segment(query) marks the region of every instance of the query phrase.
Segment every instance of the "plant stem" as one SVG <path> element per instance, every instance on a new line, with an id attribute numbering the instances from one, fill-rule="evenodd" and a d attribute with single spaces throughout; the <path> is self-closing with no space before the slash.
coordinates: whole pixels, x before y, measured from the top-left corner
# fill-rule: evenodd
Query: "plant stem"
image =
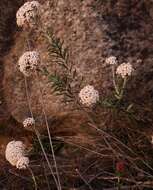
<path id="1" fill-rule="evenodd" d="M 119 99 L 120 101 L 123 97 L 124 90 L 126 86 L 127 81 L 127 77 L 125 77 L 123 83 L 121 90 L 119 94 Z"/>
<path id="2" fill-rule="evenodd" d="M 57 168 L 56 170 L 57 176 L 57 180 L 53 172 L 53 170 L 48 158 L 43 145 L 41 140 L 40 135 L 37 129 L 36 128 L 35 123 L 34 125 L 34 130 L 38 140 L 43 153 L 48 165 L 49 169 L 50 169 L 53 176 L 55 182 L 58 189 L 59 190 L 61 190 L 61 186 L 59 180 L 58 174 L 57 172 Z M 26 94 L 29 107 L 30 113 L 31 113 L 31 117 L 35 118 L 34 117 L 32 111 L 30 99 L 28 91 L 27 79 L 24 75 L 25 81 Z M 27 45 L 29 52 L 31 49 L 31 47 L 29 42 L 28 35 L 26 38 Z M 55 163 L 55 167 L 56 169 L 56 165 Z M 40 90 L 41 92 L 41 89 Z M 53 159 L 54 161 L 54 158 Z"/>
<path id="3" fill-rule="evenodd" d="M 50 143 L 51 151 L 52 151 L 52 155 L 55 167 L 57 177 L 58 183 L 58 188 L 59 190 L 63 189 L 61 187 L 60 178 L 59 174 L 56 160 L 54 151 L 53 147 L 52 138 L 50 132 L 49 126 L 46 113 L 45 109 L 44 100 L 42 92 L 40 85 L 38 74 L 37 72 L 36 74 L 36 78 L 37 82 L 36 82 L 38 86 L 38 88 L 40 92 L 40 94 L 41 102 L 40 102 L 42 106 L 42 110 L 44 115 L 46 125 L 49 139 Z"/>
<path id="4" fill-rule="evenodd" d="M 53 170 L 48 158 L 42 143 L 39 132 L 38 131 L 36 128 L 35 123 L 33 127 L 39 143 L 45 158 L 47 162 L 49 168 L 53 176 L 55 182 L 58 188 L 58 186 L 57 180 L 53 172 Z M 29 108 L 31 115 L 32 118 L 34 118 L 32 110 L 31 105 L 30 99 L 28 91 L 27 81 L 26 77 L 24 77 L 25 79 L 25 84 L 26 92 L 27 100 Z"/>
<path id="5" fill-rule="evenodd" d="M 113 64 L 112 69 L 112 73 L 113 79 L 113 83 L 115 90 L 116 94 L 119 95 L 119 91 L 118 87 L 116 83 L 115 72 L 115 68 Z"/>
<path id="6" fill-rule="evenodd" d="M 38 187 L 35 176 L 31 168 L 29 167 L 26 168 L 29 170 L 33 180 L 34 184 L 35 190 L 38 190 Z"/>

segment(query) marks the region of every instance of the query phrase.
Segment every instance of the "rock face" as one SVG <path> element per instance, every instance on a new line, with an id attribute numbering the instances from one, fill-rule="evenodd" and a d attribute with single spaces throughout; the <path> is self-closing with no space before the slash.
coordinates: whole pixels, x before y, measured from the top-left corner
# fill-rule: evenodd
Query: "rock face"
<path id="1" fill-rule="evenodd" d="M 152 105 L 150 101 L 152 98 L 152 86 L 150 85 L 152 82 L 152 54 L 153 48 L 152 44 L 153 40 L 153 34 L 152 17 L 150 12 L 152 3 L 148 1 L 131 1 L 121 0 L 113 4 L 113 1 L 106 2 L 89 0 L 81 1 L 73 1 L 61 0 L 57 2 L 41 1 L 44 10 L 42 16 L 44 26 L 52 27 L 56 35 L 62 39 L 67 47 L 71 50 L 71 59 L 79 74 L 84 76 L 85 80 L 84 85 L 91 84 L 97 88 L 104 97 L 110 92 L 112 85 L 110 75 L 110 70 L 109 66 L 105 64 L 105 58 L 110 55 L 114 55 L 117 56 L 120 63 L 130 61 L 136 70 L 132 84 L 129 84 L 131 92 L 129 97 L 134 101 Z M 25 117 L 29 116 L 29 109 L 27 104 L 24 80 L 23 76 L 19 71 L 17 67 L 17 62 L 19 57 L 25 50 L 25 37 L 26 32 L 22 31 L 18 31 L 15 36 L 15 42 L 10 52 L 4 59 L 4 77 L 3 84 L 5 87 L 4 93 L 8 108 L 13 117 L 21 123 Z M 47 82 L 46 78 L 40 76 L 39 79 L 33 76 L 28 79 L 28 89 L 34 114 L 37 117 L 41 117 L 42 109 L 41 98 L 38 86 L 40 85 L 43 92 L 44 107 L 45 107 L 47 116 L 51 118 L 51 117 L 69 113 L 71 106 L 66 106 L 61 102 L 61 98 L 57 97 L 53 94 L 50 86 Z M 42 59 L 42 65 L 46 64 L 51 74 L 57 68 L 48 58 L 46 52 L 46 44 L 39 37 L 39 31 L 31 32 L 31 49 L 36 49 L 41 53 Z M 135 94 L 135 89 L 137 89 L 138 94 Z M 143 99 L 145 95 L 148 99 Z"/>
<path id="2" fill-rule="evenodd" d="M 43 3 L 44 13 L 46 14 L 42 15 L 43 22 L 45 26 L 52 26 L 56 35 L 64 40 L 65 44 L 71 51 L 71 59 L 74 60 L 72 64 L 76 67 L 79 74 L 85 76 L 86 84 L 92 84 L 99 90 L 103 88 L 103 83 L 101 82 L 104 78 L 108 78 L 104 71 L 105 65 L 103 62 L 102 52 L 104 48 L 103 37 L 102 39 L 103 31 L 101 26 L 100 17 L 96 11 L 91 6 L 92 2 L 70 1 L 59 1 L 57 5 L 53 4 L 51 8 L 48 2 Z M 25 32 L 18 32 L 16 38 L 16 42 L 13 47 L 9 55 L 5 57 L 5 67 L 4 69 L 6 74 L 4 77 L 4 85 L 7 89 L 5 91 L 5 96 L 7 103 L 12 115 L 20 122 L 29 114 L 29 110 L 26 97 L 25 88 L 24 77 L 19 71 L 17 67 L 17 62 L 19 57 L 24 51 L 25 43 L 24 36 Z M 48 117 L 56 116 L 70 111 L 70 106 L 66 106 L 61 102 L 61 98 L 54 95 L 50 86 L 45 78 L 40 77 L 39 79 L 34 76 L 28 78 L 28 90 L 30 94 L 30 98 L 32 103 L 32 109 L 34 113 L 37 117 L 41 116 L 42 110 L 41 101 L 41 97 L 39 89 L 39 84 L 43 92 L 43 96 L 44 106 Z M 32 49 L 38 49 L 42 56 L 42 64 L 47 63 L 49 71 L 53 73 L 56 68 L 52 63 L 48 61 L 46 53 L 46 44 L 38 39 L 39 34 L 36 30 L 36 35 L 34 34 L 31 35 L 31 39 L 36 38 L 31 43 Z"/>

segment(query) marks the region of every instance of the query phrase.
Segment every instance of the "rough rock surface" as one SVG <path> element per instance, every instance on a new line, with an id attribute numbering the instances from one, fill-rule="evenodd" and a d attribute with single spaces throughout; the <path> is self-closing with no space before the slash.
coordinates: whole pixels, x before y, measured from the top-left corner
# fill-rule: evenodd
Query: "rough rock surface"
<path id="1" fill-rule="evenodd" d="M 98 18 L 98 14 L 89 5 L 93 2 L 88 2 L 58 1 L 56 7 L 49 7 L 49 2 L 46 1 L 43 6 L 45 13 L 42 17 L 43 17 L 43 23 L 48 26 L 52 26 L 56 35 L 64 40 L 66 46 L 72 51 L 71 58 L 73 58 L 75 66 L 80 74 L 85 76 L 86 82 L 87 83 L 95 85 L 99 90 L 103 88 L 102 78 L 107 77 L 104 71 L 105 64 L 102 64 L 102 52 L 104 44 L 101 40 L 103 40 L 102 35 L 102 28 Z M 19 56 L 23 53 L 25 40 L 24 39 L 24 32 L 20 33 L 22 34 L 17 34 L 16 38 L 16 42 L 9 55 L 5 57 L 5 73 L 7 73 L 4 77 L 4 84 L 7 88 L 5 91 L 5 95 L 8 107 L 11 111 L 12 115 L 20 122 L 28 115 L 29 109 L 27 105 L 25 90 L 24 77 L 19 71 L 17 67 L 17 61 Z M 40 101 L 39 85 L 41 86 L 43 93 L 45 107 L 47 115 L 50 117 L 65 113 L 65 111 L 69 111 L 69 106 L 66 106 L 62 103 L 60 98 L 53 95 L 50 86 L 44 78 L 39 78 L 37 80 L 35 76 L 28 79 L 29 88 L 32 105 L 32 109 L 35 115 L 40 116 L 42 112 Z M 48 62 L 46 54 L 45 44 L 36 37 L 36 42 L 32 43 L 32 47 L 38 49 L 42 56 L 42 63 Z M 52 72 L 55 70 L 55 66 L 53 66 L 49 62 L 48 67 L 49 71 Z M 35 37 L 32 34 L 31 38 Z M 35 34 L 39 36 L 39 33 Z"/>
<path id="2" fill-rule="evenodd" d="M 43 4 L 44 13 L 42 16 L 44 26 L 51 26 L 54 30 L 55 34 L 63 40 L 65 44 L 71 51 L 71 58 L 78 72 L 85 77 L 85 84 L 92 84 L 100 91 L 101 96 L 106 96 L 112 88 L 112 84 L 110 79 L 110 67 L 104 63 L 105 58 L 110 55 L 114 55 L 117 56 L 120 63 L 130 61 L 133 65 L 136 71 L 132 84 L 129 84 L 131 93 L 130 99 L 135 102 L 140 102 L 152 106 L 152 92 L 152 69 L 153 35 L 152 16 L 151 12 L 152 2 L 148 1 L 129 1 L 121 0 L 114 3 L 111 1 L 92 1 L 94 0 L 74 1 L 61 0 L 59 1 L 39 1 Z M 12 47 L 10 52 L 4 59 L 4 78 L 3 83 L 6 102 L 12 116 L 20 122 L 29 115 L 29 109 L 27 103 L 25 89 L 24 78 L 17 68 L 17 62 L 18 58 L 25 50 L 25 32 L 19 30 L 14 37 L 15 43 Z M 49 118 L 70 112 L 70 106 L 66 106 L 62 103 L 60 98 L 55 96 L 52 92 L 52 90 L 44 77 L 37 79 L 35 76 L 28 79 L 28 87 L 32 104 L 32 109 L 36 117 L 41 117 L 42 111 L 40 93 L 38 86 L 39 84 L 43 92 L 43 96 L 46 112 Z M 48 61 L 46 50 L 46 45 L 42 39 L 39 39 L 39 33 L 37 30 L 36 35 L 31 31 L 31 45 L 32 49 L 38 49 L 42 56 L 42 65 L 47 64 L 50 72 L 53 72 L 56 68 L 52 63 Z M 135 89 L 137 89 L 138 94 L 135 94 Z"/>

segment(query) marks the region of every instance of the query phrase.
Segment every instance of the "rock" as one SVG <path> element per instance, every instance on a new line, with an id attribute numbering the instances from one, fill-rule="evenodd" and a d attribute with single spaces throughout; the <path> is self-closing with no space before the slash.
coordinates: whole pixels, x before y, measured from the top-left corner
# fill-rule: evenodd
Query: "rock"
<path id="1" fill-rule="evenodd" d="M 151 19 L 147 13 L 147 4 L 143 1 L 139 2 L 135 0 L 126 6 L 126 1 L 117 1 L 116 9 L 113 9 L 115 4 L 90 0 L 82 1 L 68 1 L 64 0 L 54 4 L 50 5 L 48 1 L 42 2 L 43 8 L 42 21 L 44 26 L 53 27 L 55 35 L 65 41 L 64 42 L 65 46 L 69 48 L 71 52 L 70 58 L 79 75 L 84 76 L 85 80 L 84 85 L 91 84 L 95 86 L 103 96 L 108 95 L 112 86 L 110 70 L 109 66 L 105 64 L 105 58 L 112 54 L 118 57 L 120 63 L 130 61 L 136 69 L 134 82 L 130 85 L 133 92 L 135 88 L 138 92 L 135 99 L 140 99 L 144 97 L 144 94 L 151 96 L 149 91 L 153 88 L 150 85 L 152 79 L 149 80 L 144 87 L 143 82 L 136 86 L 135 85 L 139 80 L 143 79 L 145 74 L 149 74 L 151 72 L 152 62 L 152 57 L 151 53 L 153 48 L 152 44 L 153 40 L 153 28 L 151 24 Z M 22 31 L 16 34 L 15 39 L 15 43 L 10 52 L 4 59 L 4 77 L 3 84 L 5 87 L 4 93 L 8 108 L 13 116 L 17 121 L 21 122 L 30 114 L 27 102 L 23 75 L 19 71 L 17 67 L 17 62 L 19 57 L 25 50 L 25 38 L 26 32 Z M 42 103 L 39 86 L 43 92 L 43 102 L 47 117 L 51 118 L 63 114 L 67 114 L 71 112 L 71 105 L 66 105 L 62 103 L 62 98 L 55 96 L 52 92 L 50 84 L 48 84 L 47 79 L 41 76 L 37 78 L 34 76 L 27 79 L 28 81 L 28 89 L 31 101 L 31 105 L 33 112 L 36 117 L 40 117 L 42 114 Z M 47 65 L 48 70 L 52 73 L 58 68 L 59 73 L 63 71 L 50 61 L 47 55 L 46 44 L 40 37 L 39 31 L 34 32 L 32 31 L 30 35 L 31 39 L 31 45 L 32 49 L 38 49 L 42 57 L 42 66 Z M 118 13 L 123 9 L 125 14 Z M 143 62 L 137 62 L 140 58 Z M 133 95 L 130 96 L 133 100 Z M 148 103 L 148 98 L 145 102 Z M 145 5 L 146 9 L 144 10 Z"/>
<path id="2" fill-rule="evenodd" d="M 51 26 L 54 28 L 55 34 L 63 40 L 64 40 L 65 44 L 71 51 L 71 61 L 73 61 L 74 66 L 79 74 L 84 76 L 86 81 L 84 85 L 88 84 L 92 84 L 99 89 L 98 90 L 102 89 L 103 84 L 102 82 L 104 77 L 107 77 L 103 69 L 107 66 L 103 62 L 102 52 L 104 44 L 102 42 L 102 28 L 100 24 L 100 19 L 97 12 L 93 10 L 91 5 L 93 1 L 81 2 L 76 3 L 75 1 L 69 3 L 66 1 L 59 1 L 57 7 L 48 8 L 48 0 L 43 5 L 44 10 L 45 14 L 43 18 L 42 17 L 44 25 Z M 10 52 L 8 56 L 5 57 L 4 61 L 5 65 L 4 72 L 4 78 L 3 85 L 7 87 L 4 92 L 8 107 L 11 113 L 17 120 L 17 121 L 21 122 L 30 114 L 27 102 L 25 89 L 24 78 L 17 68 L 17 62 L 19 57 L 24 52 L 25 42 L 24 38 L 25 32 L 20 32 L 21 34 L 18 33 L 15 38 L 15 43 Z M 62 103 L 62 98 L 56 97 L 52 92 L 50 84 L 48 84 L 47 79 L 41 76 L 38 79 L 34 76 L 27 79 L 28 81 L 28 89 L 31 101 L 31 106 L 34 114 L 38 118 L 42 113 L 42 103 L 40 91 L 39 86 L 43 92 L 43 102 L 46 113 L 48 117 L 51 117 L 63 114 L 63 113 L 70 112 L 71 106 Z M 46 52 L 46 44 L 42 41 L 38 40 L 39 33 L 36 31 L 36 36 L 32 34 L 31 37 L 36 39 L 32 43 L 32 49 L 38 49 L 42 56 L 42 65 L 47 62 L 49 71 L 53 73 L 53 72 L 57 66 L 55 66 L 48 60 Z"/>

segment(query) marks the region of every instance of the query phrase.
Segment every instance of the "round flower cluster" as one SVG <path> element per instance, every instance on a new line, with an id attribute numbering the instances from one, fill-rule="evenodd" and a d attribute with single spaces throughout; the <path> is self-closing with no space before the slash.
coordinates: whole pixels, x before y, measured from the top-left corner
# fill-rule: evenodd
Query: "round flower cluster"
<path id="1" fill-rule="evenodd" d="M 34 118 L 29 118 L 31 117 L 27 118 L 23 121 L 23 125 L 25 129 L 30 130 L 32 130 L 32 128 L 35 124 L 35 122 Z"/>
<path id="2" fill-rule="evenodd" d="M 23 26 L 28 25 L 32 27 L 35 23 L 36 20 L 39 15 L 40 5 L 38 1 L 30 1 L 32 2 L 27 2 L 21 7 L 19 9 L 16 14 L 17 25 L 22 27 Z"/>
<path id="3" fill-rule="evenodd" d="M 116 74 L 121 76 L 123 79 L 128 76 L 132 76 L 131 75 L 133 71 L 133 68 L 131 64 L 129 63 L 123 63 L 117 67 Z"/>
<path id="4" fill-rule="evenodd" d="M 15 166 L 20 169 L 25 169 L 29 164 L 29 158 L 27 157 L 25 157 L 25 146 L 22 141 L 12 141 L 8 143 L 6 147 L 5 155 L 6 159 L 10 162 L 11 165 Z"/>
<path id="5" fill-rule="evenodd" d="M 20 57 L 18 62 L 19 68 L 20 71 L 26 76 L 30 76 L 33 72 L 34 71 L 38 68 L 38 66 L 40 63 L 40 56 L 38 52 L 36 51 L 28 51 L 26 52 Z"/>
<path id="6" fill-rule="evenodd" d="M 117 63 L 117 58 L 115 56 L 111 56 L 107 58 L 106 59 L 106 63 L 112 65 L 118 64 Z"/>
<path id="7" fill-rule="evenodd" d="M 91 106 L 97 102 L 98 100 L 99 102 L 99 94 L 97 90 L 95 90 L 93 86 L 89 85 L 85 86 L 80 92 L 79 95 L 81 103 L 87 106 Z"/>

